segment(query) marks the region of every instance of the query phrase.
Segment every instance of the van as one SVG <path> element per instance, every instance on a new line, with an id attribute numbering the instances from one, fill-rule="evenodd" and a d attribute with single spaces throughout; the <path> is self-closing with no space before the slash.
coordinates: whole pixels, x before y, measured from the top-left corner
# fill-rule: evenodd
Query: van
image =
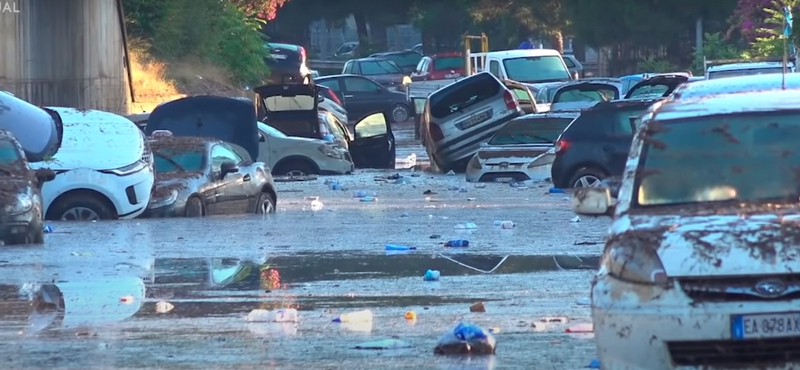
<path id="1" fill-rule="evenodd" d="M 566 82 L 574 79 L 558 50 L 546 49 L 522 49 L 520 50 L 510 50 L 482 53 L 473 53 L 469 54 L 471 67 L 474 72 L 487 71 L 501 80 L 508 79 L 523 83 L 534 84 L 556 82 Z"/>
<path id="2" fill-rule="evenodd" d="M 464 172 L 469 159 L 478 151 L 481 143 L 486 141 L 505 124 L 523 113 L 518 101 L 510 90 L 497 78 L 486 71 L 465 78 L 436 91 L 428 97 L 421 122 L 421 138 L 431 161 L 435 163 L 442 172 L 455 171 Z"/>

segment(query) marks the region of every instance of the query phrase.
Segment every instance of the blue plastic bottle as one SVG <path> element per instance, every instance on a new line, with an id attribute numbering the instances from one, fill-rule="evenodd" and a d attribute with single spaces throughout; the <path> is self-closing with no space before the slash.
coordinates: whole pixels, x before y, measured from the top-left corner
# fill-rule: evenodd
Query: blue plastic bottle
<path id="1" fill-rule="evenodd" d="M 386 244 L 385 246 L 385 250 L 390 251 L 399 251 L 416 250 L 416 247 L 401 245 L 390 244 Z"/>
<path id="2" fill-rule="evenodd" d="M 436 270 L 427 270 L 423 277 L 423 280 L 428 281 L 435 281 L 439 280 L 440 276 L 440 271 Z"/>

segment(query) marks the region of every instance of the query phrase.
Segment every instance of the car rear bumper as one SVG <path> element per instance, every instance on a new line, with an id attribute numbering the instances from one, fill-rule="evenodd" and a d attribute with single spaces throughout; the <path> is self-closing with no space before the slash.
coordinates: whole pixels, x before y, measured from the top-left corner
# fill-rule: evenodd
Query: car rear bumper
<path id="1" fill-rule="evenodd" d="M 480 125 L 484 130 L 474 130 L 449 139 L 445 142 L 439 142 L 435 144 L 434 153 L 428 153 L 436 157 L 439 165 L 443 167 L 448 167 L 455 163 L 470 159 L 480 148 L 480 144 L 487 141 L 501 128 L 507 123 L 513 119 L 519 117 L 521 113 L 517 112 L 492 122 Z"/>

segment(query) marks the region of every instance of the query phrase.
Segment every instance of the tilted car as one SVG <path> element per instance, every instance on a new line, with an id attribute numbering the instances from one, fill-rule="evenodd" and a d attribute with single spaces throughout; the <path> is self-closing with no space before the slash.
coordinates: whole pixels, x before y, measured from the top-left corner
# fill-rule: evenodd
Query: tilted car
<path id="1" fill-rule="evenodd" d="M 198 217 L 223 214 L 243 214 L 248 213 L 267 214 L 276 212 L 277 193 L 271 175 L 263 163 L 252 161 L 247 151 L 240 147 L 218 140 L 193 137 L 154 137 L 150 142 L 155 162 L 156 184 L 154 197 L 143 217 Z"/>
<path id="2" fill-rule="evenodd" d="M 599 361 L 605 369 L 800 369 L 800 360 L 794 349 L 800 334 L 800 215 L 798 171 L 800 160 L 796 137 L 800 136 L 800 90 L 777 90 L 715 95 L 699 99 L 665 102 L 644 115 L 628 155 L 618 200 L 614 205 L 606 188 L 577 189 L 573 197 L 573 210 L 580 214 L 613 214 L 600 268 L 592 283 L 592 317 Z"/>
<path id="3" fill-rule="evenodd" d="M 4 130 L 0 130 L 0 205 L 0 238 L 5 245 L 16 244 L 40 244 L 44 243 L 43 218 L 43 202 L 41 192 L 42 184 L 55 178 L 55 173 L 50 170 L 42 170 L 34 171 L 30 169 L 23 150 L 12 134 Z"/>

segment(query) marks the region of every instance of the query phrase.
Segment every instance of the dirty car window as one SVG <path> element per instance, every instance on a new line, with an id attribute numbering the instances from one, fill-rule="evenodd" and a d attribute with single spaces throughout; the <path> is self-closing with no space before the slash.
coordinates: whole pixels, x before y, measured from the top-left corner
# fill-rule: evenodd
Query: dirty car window
<path id="1" fill-rule="evenodd" d="M 782 112 L 774 114 L 760 113 L 721 118 L 717 117 L 692 118 L 681 122 L 664 124 L 652 123 L 643 132 L 645 143 L 639 168 L 635 197 L 639 207 L 648 206 L 736 200 L 742 202 L 767 201 L 781 201 L 797 203 L 800 198 L 800 151 L 794 138 L 800 136 L 800 112 Z"/>
<path id="2" fill-rule="evenodd" d="M 573 119 L 568 117 L 562 118 L 545 118 L 537 119 L 515 120 L 510 122 L 496 133 L 488 142 L 489 145 L 539 144 L 553 143 Z"/>
<path id="3" fill-rule="evenodd" d="M 160 150 L 154 154 L 154 165 L 156 173 L 181 172 L 188 172 L 201 171 L 203 167 L 203 151 L 199 150 L 178 151 L 174 150 Z"/>
<path id="4" fill-rule="evenodd" d="M 631 94 L 630 98 L 633 99 L 661 97 L 670 89 L 670 86 L 662 84 L 655 84 L 657 85 L 646 86 L 642 86 L 635 89 Z"/>
<path id="5" fill-rule="evenodd" d="M 506 72 L 508 78 L 515 81 L 532 83 L 536 82 L 567 81 L 571 79 L 568 71 L 560 56 L 538 56 L 536 57 L 525 57 L 504 59 L 503 62 Z"/>

